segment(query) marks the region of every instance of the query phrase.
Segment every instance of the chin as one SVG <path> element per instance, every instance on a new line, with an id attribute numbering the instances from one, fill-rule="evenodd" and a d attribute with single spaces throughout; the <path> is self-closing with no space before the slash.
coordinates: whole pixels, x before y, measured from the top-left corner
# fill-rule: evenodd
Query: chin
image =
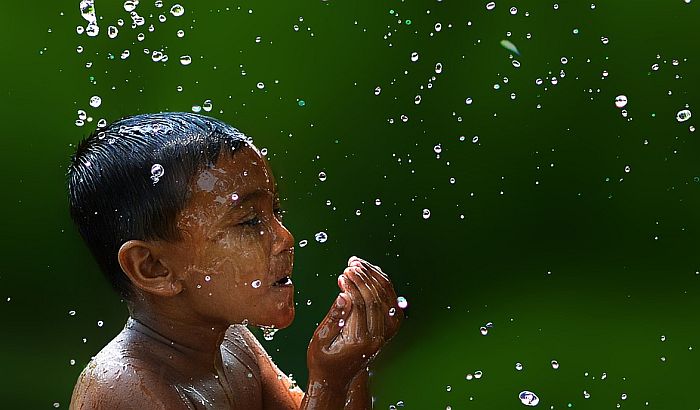
<path id="1" fill-rule="evenodd" d="M 275 318 L 274 325 L 276 328 L 281 329 L 285 328 L 291 325 L 295 317 L 295 309 L 293 303 L 290 307 L 279 312 L 279 316 Z"/>

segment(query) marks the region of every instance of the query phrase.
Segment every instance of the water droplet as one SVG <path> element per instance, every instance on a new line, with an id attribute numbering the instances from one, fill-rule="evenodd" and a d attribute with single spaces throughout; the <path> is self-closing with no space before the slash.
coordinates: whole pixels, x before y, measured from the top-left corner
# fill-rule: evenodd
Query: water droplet
<path id="1" fill-rule="evenodd" d="M 151 57 L 152 61 L 157 62 L 161 61 L 164 57 L 164 53 L 160 51 L 156 50 L 155 49 L 152 53 Z"/>
<path id="2" fill-rule="evenodd" d="M 420 104 L 421 100 L 422 99 L 420 95 L 416 95 L 415 100 L 414 98 L 414 102 L 416 105 Z"/>
<path id="3" fill-rule="evenodd" d="M 322 231 L 315 234 L 315 240 L 320 243 L 323 243 L 327 241 L 328 237 L 326 233 Z"/>
<path id="4" fill-rule="evenodd" d="M 690 110 L 686 109 L 680 111 L 676 114 L 676 118 L 678 122 L 684 122 L 691 118 L 692 114 Z"/>
<path id="5" fill-rule="evenodd" d="M 380 95 L 381 91 L 381 87 L 377 86 L 374 91 L 375 96 L 376 95 Z"/>
<path id="6" fill-rule="evenodd" d="M 211 100 L 208 99 L 204 101 L 204 102 L 202 105 L 202 109 L 204 109 L 204 111 L 209 112 L 212 110 L 213 105 Z"/>
<path id="7" fill-rule="evenodd" d="M 83 110 L 79 110 L 77 111 L 78 119 L 83 120 L 85 120 L 87 117 L 87 115 L 85 111 Z"/>
<path id="8" fill-rule="evenodd" d="M 184 55 L 180 57 L 180 63 L 185 66 L 190 65 L 192 61 L 192 60 L 191 56 L 187 55 Z"/>
<path id="9" fill-rule="evenodd" d="M 98 327 L 102 327 L 104 324 L 104 322 L 100 320 L 98 322 L 97 320 L 97 325 Z"/>
<path id="10" fill-rule="evenodd" d="M 416 62 L 419 58 L 419 54 L 417 52 L 413 52 L 410 57 L 410 58 L 412 62 Z"/>
<path id="11" fill-rule="evenodd" d="M 622 401 L 623 400 L 626 400 L 627 398 L 627 394 L 623 393 L 621 396 Z"/>
<path id="12" fill-rule="evenodd" d="M 451 386 L 447 385 L 446 387 L 446 391 L 449 392 L 451 391 Z"/>
<path id="13" fill-rule="evenodd" d="M 467 380 L 471 380 L 473 379 L 473 375 L 470 373 L 468 374 L 466 374 L 465 379 Z"/>
<path id="14" fill-rule="evenodd" d="M 304 239 L 299 242 L 299 246 L 301 247 L 305 247 L 308 243 L 308 241 Z"/>
<path id="15" fill-rule="evenodd" d="M 441 22 L 440 24 L 439 22 L 434 25 L 434 28 L 436 32 L 440 32 L 442 27 Z"/>
<path id="16" fill-rule="evenodd" d="M 397 297 L 397 304 L 399 308 L 403 309 L 407 308 L 408 304 L 408 303 L 405 297 L 401 296 Z"/>
<path id="17" fill-rule="evenodd" d="M 440 154 L 442 151 L 441 145 L 439 144 L 438 144 L 434 146 L 434 152 L 438 154 Z"/>
<path id="18" fill-rule="evenodd" d="M 72 310 L 68 312 L 70 316 L 75 316 L 76 312 L 75 310 Z"/>
<path id="19" fill-rule="evenodd" d="M 500 41 L 500 45 L 510 51 L 518 55 L 520 55 L 519 51 L 515 45 L 510 41 L 505 39 Z"/>
<path id="20" fill-rule="evenodd" d="M 339 327 L 343 327 L 345 324 L 345 320 L 341 318 L 338 323 Z"/>
<path id="21" fill-rule="evenodd" d="M 471 105 L 473 103 L 473 99 L 470 97 L 465 99 L 465 104 L 467 105 Z"/>
<path id="22" fill-rule="evenodd" d="M 481 328 L 480 326 L 480 331 L 481 335 L 485 335 L 484 336 L 488 334 L 488 329 L 486 327 L 482 326 Z"/>
<path id="23" fill-rule="evenodd" d="M 521 63 L 517 60 L 513 59 L 515 60 L 512 60 L 512 64 L 515 68 L 519 68 L 521 65 Z"/>
<path id="24" fill-rule="evenodd" d="M 487 10 L 491 10 L 495 9 L 496 5 L 496 3 L 492 1 L 486 4 L 486 8 Z"/>
<path id="25" fill-rule="evenodd" d="M 424 210 L 423 208 L 422 215 L 423 219 L 429 219 L 431 215 L 431 213 L 429 209 L 425 208 Z"/>
<path id="26" fill-rule="evenodd" d="M 259 280 L 254 280 L 251 284 L 252 287 L 255 288 L 259 288 L 261 285 L 261 281 Z"/>
<path id="27" fill-rule="evenodd" d="M 256 86 L 257 86 L 258 89 L 264 89 L 265 86 L 263 82 L 258 82 Z"/>
<path id="28" fill-rule="evenodd" d="M 381 199 L 377 198 L 376 200 L 375 198 L 375 204 L 376 206 L 380 206 L 381 204 Z"/>
<path id="29" fill-rule="evenodd" d="M 204 279 L 205 279 L 205 281 L 209 282 L 211 280 L 211 276 L 207 275 L 206 275 Z"/>
<path id="30" fill-rule="evenodd" d="M 121 59 L 123 60 L 127 59 L 130 55 L 130 51 L 128 50 L 124 50 L 121 54 Z"/>
<path id="31" fill-rule="evenodd" d="M 263 326 L 265 327 L 261 327 L 262 333 L 263 331 L 263 336 L 266 341 L 270 341 L 273 340 L 275 334 L 279 329 L 269 326 Z"/>
<path id="32" fill-rule="evenodd" d="M 537 397 L 535 393 L 528 391 L 523 391 L 519 393 L 519 398 L 521 401 L 521 403 L 527 406 L 536 406 L 539 402 L 539 398 Z"/>
<path id="33" fill-rule="evenodd" d="M 435 66 L 435 72 L 436 74 L 440 74 L 442 72 L 443 68 L 442 63 L 437 62 Z"/>
<path id="34" fill-rule="evenodd" d="M 615 104 L 617 108 L 622 108 L 626 106 L 628 101 L 627 97 L 624 95 L 618 95 L 615 99 Z"/>
<path id="35" fill-rule="evenodd" d="M 118 34 L 118 30 L 116 26 L 109 26 L 108 29 L 107 33 L 109 38 L 116 38 Z"/>
<path id="36" fill-rule="evenodd" d="M 590 397 L 590 393 L 588 393 L 585 389 L 583 392 L 584 399 L 589 399 Z"/>
<path id="37" fill-rule="evenodd" d="M 125 11 L 130 12 L 134 11 L 136 9 L 138 2 L 139 1 L 126 0 L 123 5 Z"/>
<path id="38" fill-rule="evenodd" d="M 651 67 L 651 68 L 653 71 L 657 71 L 659 68 L 659 64 L 653 64 Z"/>
<path id="39" fill-rule="evenodd" d="M 306 304 L 308 305 L 306 306 L 310 306 L 312 303 L 312 302 L 309 298 L 309 300 L 307 300 Z"/>
<path id="40" fill-rule="evenodd" d="M 474 372 L 474 376 L 476 379 L 480 379 L 481 378 L 483 374 L 482 371 L 478 370 Z"/>
<path id="41" fill-rule="evenodd" d="M 95 108 L 99 107 L 101 104 L 101 98 L 98 96 L 92 96 L 89 101 L 89 105 Z"/>
<path id="42" fill-rule="evenodd" d="M 298 106 L 303 107 L 305 106 L 305 101 L 301 99 L 298 102 Z"/>
<path id="43" fill-rule="evenodd" d="M 170 12 L 173 16 L 178 17 L 183 15 L 185 11 L 183 6 L 179 4 L 176 4 L 171 7 Z"/>
<path id="44" fill-rule="evenodd" d="M 191 108 L 191 110 L 195 113 L 199 113 L 201 111 L 202 107 L 198 105 L 193 105 Z"/>
<path id="45" fill-rule="evenodd" d="M 151 177 L 150 177 L 153 181 L 154 186 L 164 174 L 164 169 L 162 165 L 155 163 L 151 168 Z"/>
<path id="46" fill-rule="evenodd" d="M 511 7 L 510 10 L 510 14 L 512 15 L 516 15 L 518 11 L 519 10 L 515 7 Z"/>
<path id="47" fill-rule="evenodd" d="M 518 362 L 517 362 L 515 366 L 515 369 L 518 371 L 522 371 L 523 367 L 522 363 Z"/>
<path id="48" fill-rule="evenodd" d="M 552 368 L 556 370 L 557 369 L 559 368 L 559 364 L 557 360 L 552 360 L 551 363 Z"/>
<path id="49" fill-rule="evenodd" d="M 327 176 L 325 172 L 321 171 L 318 175 L 318 179 L 322 182 L 324 182 L 327 178 Z"/>
<path id="50" fill-rule="evenodd" d="M 97 24 L 95 23 L 89 23 L 86 28 L 85 31 L 88 36 L 93 37 L 97 36 L 99 33 L 99 28 Z"/>
<path id="51" fill-rule="evenodd" d="M 388 314 L 393 317 L 395 315 L 396 311 L 397 310 L 393 307 L 392 306 L 389 310 Z"/>

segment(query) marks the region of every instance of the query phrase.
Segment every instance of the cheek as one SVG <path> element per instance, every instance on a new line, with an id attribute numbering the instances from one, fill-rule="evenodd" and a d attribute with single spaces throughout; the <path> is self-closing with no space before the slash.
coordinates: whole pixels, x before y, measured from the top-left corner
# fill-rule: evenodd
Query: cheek
<path id="1" fill-rule="evenodd" d="M 203 277 L 208 276 L 212 279 L 220 277 L 224 274 L 226 280 L 231 282 L 236 286 L 249 286 L 256 279 L 264 280 L 269 267 L 269 252 L 271 248 L 270 234 L 266 231 L 260 234 L 260 230 L 246 229 L 239 229 L 222 236 L 216 241 L 216 245 L 209 248 L 199 256 L 198 261 L 193 267 L 194 274 Z"/>

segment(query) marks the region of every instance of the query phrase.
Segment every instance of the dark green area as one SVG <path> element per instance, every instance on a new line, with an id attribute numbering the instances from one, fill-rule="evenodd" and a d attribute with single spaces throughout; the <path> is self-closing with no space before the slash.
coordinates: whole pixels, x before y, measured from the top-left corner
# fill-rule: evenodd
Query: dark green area
<path id="1" fill-rule="evenodd" d="M 381 265 L 410 304 L 404 326 L 372 368 L 376 409 L 401 401 L 411 409 L 521 409 L 518 392 L 530 389 L 542 399 L 538 408 L 584 408 L 698 409 L 697 395 L 699 284 L 700 133 L 690 128 L 696 123 L 700 66 L 697 43 L 698 1 L 648 1 L 562 2 L 555 11 L 552 2 L 501 2 L 488 12 L 485 1 L 232 1 L 182 2 L 186 11 L 180 18 L 146 0 L 136 7 L 146 24 L 135 29 L 120 2 L 95 1 L 101 34 L 94 38 L 75 33 L 82 20 L 77 1 L 56 3 L 8 2 L 0 15 L 3 135 L 0 142 L 4 180 L 0 297 L 2 408 L 67 408 L 72 387 L 83 366 L 123 327 L 127 308 L 107 286 L 71 224 L 67 212 L 65 170 L 76 143 L 94 129 L 98 120 L 152 111 L 186 111 L 211 99 L 214 115 L 254 137 L 258 147 L 265 147 L 281 188 L 290 231 L 310 244 L 296 250 L 297 320 L 264 346 L 280 366 L 304 385 L 306 344 L 337 292 L 335 281 L 349 256 L 357 254 Z M 503 38 L 518 46 L 520 67 L 514 68 Z M 107 27 L 125 19 L 116 39 L 107 38 Z M 613 102 L 619 94 L 627 95 L 626 118 Z M 81 108 L 93 119 L 80 128 L 74 123 Z M 686 108 L 694 113 L 689 121 L 677 122 L 676 113 Z M 168 54 L 169 62 L 152 62 L 153 49 Z M 312 239 L 317 231 L 327 231 L 329 240 L 321 245 Z M 92 95 L 103 98 L 99 109 L 88 106 Z M 483 378 L 466 381 L 465 374 L 483 370 Z M 495 325 L 485 337 L 478 331 L 487 321 Z M 194 62 L 182 67 L 178 57 L 188 54 Z M 119 57 L 125 48 L 132 54 L 125 60 Z"/>

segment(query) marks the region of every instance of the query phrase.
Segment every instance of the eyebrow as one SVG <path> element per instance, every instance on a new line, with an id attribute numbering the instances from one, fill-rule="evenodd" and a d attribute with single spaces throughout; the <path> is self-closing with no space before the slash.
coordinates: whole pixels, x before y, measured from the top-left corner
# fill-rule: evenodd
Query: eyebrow
<path id="1" fill-rule="evenodd" d="M 228 204 L 224 217 L 229 217 L 239 210 L 241 205 L 260 195 L 271 194 L 273 197 L 273 203 L 279 202 L 279 192 L 275 190 L 276 191 L 270 191 L 266 189 L 258 188 L 258 189 L 248 192 L 234 202 Z"/>

